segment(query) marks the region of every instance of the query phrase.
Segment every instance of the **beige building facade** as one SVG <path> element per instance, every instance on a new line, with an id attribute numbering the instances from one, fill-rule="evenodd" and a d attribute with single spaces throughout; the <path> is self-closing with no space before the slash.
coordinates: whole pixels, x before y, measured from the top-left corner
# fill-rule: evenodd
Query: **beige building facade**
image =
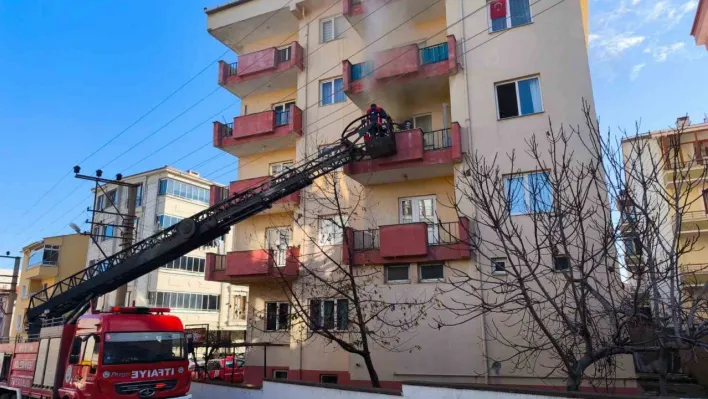
<path id="1" fill-rule="evenodd" d="M 432 293 L 438 283 L 450 279 L 449 269 L 458 269 L 472 275 L 477 265 L 475 255 L 461 235 L 470 230 L 470 220 L 459 215 L 451 205 L 461 200 L 454 184 L 463 172 L 462 161 L 471 154 L 499 155 L 500 168 L 511 168 L 504 155 L 518 149 L 514 173 L 535 170 L 534 160 L 524 154 L 525 141 L 548 130 L 549 117 L 556 123 L 583 124 L 582 99 L 594 104 L 587 53 L 588 14 L 587 1 L 505 1 L 496 12 L 484 0 L 316 0 L 294 1 L 247 0 L 235 1 L 206 10 L 208 32 L 238 54 L 238 63 L 220 62 L 218 83 L 241 99 L 241 113 L 228 123 L 214 122 L 213 145 L 239 158 L 240 168 L 228 191 L 232 195 L 319 152 L 323 145 L 336 142 L 349 122 L 361 116 L 372 102 L 382 106 L 398 122 L 410 121 L 410 128 L 397 134 L 396 161 L 363 161 L 348 165 L 334 175 L 348 188 L 340 195 L 345 208 L 358 204 L 365 212 L 349 219 L 343 232 L 331 223 L 332 211 L 316 201 L 317 184 L 278 201 L 273 208 L 234 226 L 231 251 L 207 259 L 206 279 L 250 286 L 248 342 L 284 343 L 280 313 L 288 313 L 288 299 L 276 277 L 284 270 L 297 287 L 297 262 L 315 263 L 323 247 L 333 259 L 342 259 L 343 234 L 353 234 L 355 257 L 348 261 L 353 268 L 360 262 L 384 271 L 383 276 L 406 273 L 399 281 L 384 277 L 375 282 L 391 297 Z M 541 378 L 542 372 L 495 369 L 492 359 L 505 357 L 506 347 L 485 344 L 485 321 L 480 317 L 458 328 L 419 327 L 411 338 L 419 350 L 399 352 L 375 348 L 373 359 L 384 386 L 397 387 L 404 380 L 492 383 L 534 386 L 565 385 L 563 377 Z M 369 377 L 361 359 L 319 339 L 304 340 L 293 331 L 283 346 L 267 349 L 267 377 L 366 385 Z M 247 355 L 246 381 L 259 384 L 263 376 L 263 348 L 251 348 Z M 635 388 L 632 370 L 618 376 L 617 388 L 630 390 Z M 418 245 L 419 225 L 425 224 L 419 251 L 414 255 L 405 252 Z M 384 236 L 412 241 L 403 245 L 390 244 Z M 577 158 L 584 154 L 581 144 L 574 143 Z M 472 216 L 475 210 L 462 203 L 464 214 Z M 452 230 L 457 239 L 443 238 Z M 373 261 L 363 261 L 364 251 Z"/>
<path id="2" fill-rule="evenodd" d="M 146 306 L 167 307 L 182 320 L 184 325 L 208 325 L 210 329 L 245 330 L 245 306 L 249 288 L 218 282 L 204 281 L 206 251 L 225 253 L 230 245 L 228 236 L 213 242 L 210 246 L 201 247 L 129 283 L 124 303 L 116 303 L 116 291 L 112 292 L 99 299 L 98 308 L 106 312 L 113 306 Z M 209 187 L 212 183 L 193 171 L 183 171 L 168 166 L 124 177 L 121 181 L 138 185 L 135 207 L 136 213 L 133 237 L 138 241 L 147 238 L 163 228 L 168 227 L 208 207 L 209 201 Z M 127 215 L 128 187 L 108 184 L 99 189 L 96 197 L 94 221 L 92 233 L 96 241 L 91 240 L 85 264 L 89 265 L 102 260 L 104 253 L 109 256 L 121 250 L 121 227 L 123 218 L 117 214 Z"/>
<path id="3" fill-rule="evenodd" d="M 48 237 L 28 245 L 22 249 L 23 255 L 17 287 L 18 291 L 13 312 L 10 333 L 10 339 L 19 336 L 25 336 L 24 317 L 30 302 L 30 297 L 36 293 L 82 270 L 86 264 L 89 240 L 89 236 L 78 234 Z"/>

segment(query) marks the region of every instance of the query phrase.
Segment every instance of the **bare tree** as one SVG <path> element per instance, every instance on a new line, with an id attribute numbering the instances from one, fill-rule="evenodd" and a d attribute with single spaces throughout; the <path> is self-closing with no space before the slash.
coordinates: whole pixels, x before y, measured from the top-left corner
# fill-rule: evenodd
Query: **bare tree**
<path id="1" fill-rule="evenodd" d="M 371 354 L 378 349 L 396 352 L 419 349 L 409 337 L 414 336 L 416 327 L 424 320 L 433 304 L 434 290 L 426 296 L 397 294 L 384 284 L 383 267 L 369 264 L 350 265 L 355 256 L 355 236 L 347 226 L 361 224 L 376 227 L 364 204 L 369 192 L 337 171 L 315 181 L 311 189 L 303 192 L 308 205 L 304 214 L 296 214 L 293 221 L 301 240 L 299 257 L 291 257 L 290 262 L 297 262 L 299 273 L 296 279 L 283 273 L 277 284 L 289 303 L 288 331 L 282 333 L 281 340 L 288 341 L 293 337 L 301 343 L 323 339 L 325 343 L 361 357 L 369 375 L 372 386 L 380 388 L 381 384 Z M 267 316 L 261 311 L 252 321 L 252 330 L 262 329 Z"/>
<path id="2" fill-rule="evenodd" d="M 636 135 L 621 142 L 610 132 L 603 138 L 589 106 L 584 101 L 585 126 L 550 126 L 544 134 L 526 141 L 524 150 L 491 158 L 476 153 L 466 159 L 455 185 L 459 194 L 457 212 L 475 221 L 476 274 L 453 269 L 455 277 L 441 293 L 445 298 L 439 306 L 454 316 L 440 311 L 435 319 L 443 326 L 455 326 L 480 317 L 488 322 L 486 340 L 500 344 L 499 354 L 488 361 L 516 371 L 524 369 L 541 377 L 565 377 L 567 390 L 578 390 L 584 380 L 597 387 L 610 388 L 619 372 L 631 373 L 632 363 L 619 355 L 660 354 L 657 370 L 665 377 L 667 356 L 680 350 L 704 351 L 706 287 L 688 297 L 680 272 L 681 260 L 698 249 L 697 238 L 681 235 L 682 221 L 698 200 L 687 193 L 704 184 L 705 168 L 695 171 L 690 164 L 677 164 L 677 153 L 657 151 L 655 139 Z M 675 190 L 667 187 L 667 168 L 673 168 Z M 617 214 L 627 215 L 630 202 L 633 210 L 631 224 Z M 673 132 L 680 136 L 680 127 Z"/>

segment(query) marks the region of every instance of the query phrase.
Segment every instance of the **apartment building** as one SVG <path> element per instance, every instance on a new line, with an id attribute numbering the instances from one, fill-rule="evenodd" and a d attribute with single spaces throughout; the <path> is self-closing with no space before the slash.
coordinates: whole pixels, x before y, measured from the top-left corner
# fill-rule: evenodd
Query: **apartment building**
<path id="1" fill-rule="evenodd" d="M 349 219 L 344 230 L 332 218 L 332 211 L 316 201 L 316 184 L 280 200 L 272 208 L 233 227 L 233 248 L 225 255 L 207 254 L 206 279 L 250 286 L 248 343 L 276 343 L 289 327 L 290 307 L 280 282 L 283 276 L 297 288 L 301 264 L 322 262 L 320 249 L 325 248 L 331 259 L 341 259 L 352 267 L 364 266 L 383 271 L 379 283 L 389 296 L 434 292 L 437 283 L 450 278 L 449 269 L 474 270 L 477 262 L 464 234 L 470 231 L 470 219 L 460 216 L 450 205 L 460 198 L 454 184 L 462 175 L 461 161 L 472 153 L 499 155 L 500 168 L 511 168 L 505 155 L 517 148 L 516 168 L 520 171 L 534 171 L 534 161 L 523 152 L 526 140 L 547 130 L 549 118 L 560 123 L 583 124 L 582 99 L 593 102 L 587 52 L 588 18 L 587 1 L 504 1 L 487 4 L 484 0 L 305 0 L 297 1 L 241 0 L 206 9 L 208 33 L 238 54 L 238 61 L 219 63 L 218 83 L 242 100 L 240 113 L 229 123 L 213 122 L 213 146 L 240 158 L 238 176 L 227 189 L 212 188 L 213 200 L 242 191 L 320 151 L 324 145 L 337 141 L 350 121 L 362 115 L 373 101 L 399 122 L 407 121 L 410 128 L 396 133 L 397 154 L 391 159 L 364 160 L 347 165 L 335 174 L 347 188 L 339 196 L 345 208 L 357 203 L 365 212 Z M 399 381 L 412 379 L 448 382 L 481 382 L 532 386 L 565 385 L 563 377 L 540 378 L 542 373 L 502 366 L 493 374 L 492 358 L 504 358 L 505 348 L 485 343 L 485 321 L 480 317 L 457 329 L 419 328 L 411 341 L 421 349 L 401 353 L 374 348 L 374 363 L 384 386 L 399 387 Z M 284 346 L 250 348 L 247 355 L 246 382 L 260 383 L 267 358 L 267 377 L 366 385 L 370 379 L 360 357 L 292 332 Z M 633 388 L 631 369 L 618 376 L 618 389 Z M 354 257 L 347 260 L 342 237 L 353 237 Z M 331 300 L 318 302 L 329 315 L 342 304 Z M 584 149 L 577 143 L 575 158 L 583 159 Z M 366 192 L 365 198 L 355 197 L 354 192 Z"/>
<path id="2" fill-rule="evenodd" d="M 692 27 L 691 34 L 695 39 L 697 45 L 704 45 L 708 50 L 708 1 L 704 0 L 699 0 L 697 10 Z"/>
<path id="3" fill-rule="evenodd" d="M 230 246 L 230 240 L 221 238 L 210 245 L 192 251 L 127 285 L 124 303 L 117 303 L 117 290 L 106 295 L 98 301 L 98 308 L 107 312 L 112 306 L 148 306 L 167 307 L 187 325 L 207 325 L 212 329 L 236 330 L 243 331 L 245 327 L 245 308 L 249 288 L 222 282 L 209 282 L 204 280 L 206 251 L 225 253 Z M 137 241 L 147 238 L 161 229 L 169 227 L 209 206 L 209 187 L 215 183 L 203 178 L 196 171 L 182 171 L 166 166 L 121 178 L 122 182 L 138 185 L 135 206 L 134 236 Z M 89 265 L 102 260 L 104 254 L 109 256 L 120 251 L 123 219 L 121 215 L 126 215 L 128 210 L 128 187 L 109 184 L 99 188 L 94 206 L 95 211 L 92 235 L 96 241 L 90 243 L 85 264 Z"/>
<path id="4" fill-rule="evenodd" d="M 24 322 L 24 316 L 29 305 L 29 300 L 31 296 L 49 286 L 82 270 L 86 264 L 86 258 L 88 249 L 89 237 L 81 234 L 73 234 L 48 237 L 25 246 L 22 250 L 23 255 L 18 284 L 18 295 L 13 312 L 10 333 L 11 338 L 25 335 Z"/>
<path id="5" fill-rule="evenodd" d="M 657 243 L 691 243 L 680 249 L 677 272 L 681 277 L 681 285 L 684 291 L 683 302 L 687 307 L 695 290 L 699 290 L 708 279 L 708 237 L 704 233 L 708 227 L 708 188 L 703 180 L 707 179 L 705 168 L 708 157 L 708 119 L 701 123 L 692 124 L 689 117 L 679 117 L 675 128 L 662 130 L 623 140 L 622 146 L 625 159 L 636 159 L 637 163 L 627 162 L 628 188 L 631 192 L 625 201 L 621 196 L 622 225 L 625 236 L 624 244 L 625 264 L 630 272 L 637 270 L 646 259 L 648 252 L 652 252 L 658 263 L 672 261 L 671 255 Z M 643 218 L 641 208 L 649 209 L 649 217 L 658 225 L 656 234 L 662 237 L 654 239 L 657 248 L 646 248 L 648 239 L 636 235 L 649 235 L 642 231 L 637 232 L 634 226 Z M 648 182 L 656 175 L 661 192 L 652 184 L 642 185 L 639 174 L 644 174 Z M 678 211 L 681 215 L 680 228 L 676 233 L 674 226 Z M 679 193 L 679 202 L 670 203 L 667 198 L 672 197 L 675 192 Z M 669 288 L 660 289 L 662 296 L 668 299 Z M 638 149 L 647 148 L 640 155 Z M 656 193 L 667 192 L 667 197 Z M 662 280 L 661 286 L 669 285 Z M 634 278 L 640 273 L 632 273 Z"/>

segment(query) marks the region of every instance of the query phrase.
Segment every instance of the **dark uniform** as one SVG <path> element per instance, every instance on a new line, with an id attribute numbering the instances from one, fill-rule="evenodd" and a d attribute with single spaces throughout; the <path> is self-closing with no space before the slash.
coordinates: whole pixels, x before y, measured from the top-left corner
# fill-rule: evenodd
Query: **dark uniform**
<path id="1" fill-rule="evenodd" d="M 379 137 L 383 136 L 387 134 L 386 129 L 386 123 L 388 116 L 383 108 L 376 106 L 376 104 L 372 104 L 367 110 L 367 124 L 371 125 L 367 134 L 371 137 Z"/>

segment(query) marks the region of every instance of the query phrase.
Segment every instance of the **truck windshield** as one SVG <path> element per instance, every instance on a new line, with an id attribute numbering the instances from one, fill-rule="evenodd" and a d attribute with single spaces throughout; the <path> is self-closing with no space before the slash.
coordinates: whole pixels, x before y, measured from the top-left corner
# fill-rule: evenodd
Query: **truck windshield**
<path id="1" fill-rule="evenodd" d="M 105 333 L 103 353 L 103 365 L 110 365 L 134 363 L 144 363 L 162 361 L 186 360 L 185 340 L 183 332 L 134 332 L 132 333 Z"/>

